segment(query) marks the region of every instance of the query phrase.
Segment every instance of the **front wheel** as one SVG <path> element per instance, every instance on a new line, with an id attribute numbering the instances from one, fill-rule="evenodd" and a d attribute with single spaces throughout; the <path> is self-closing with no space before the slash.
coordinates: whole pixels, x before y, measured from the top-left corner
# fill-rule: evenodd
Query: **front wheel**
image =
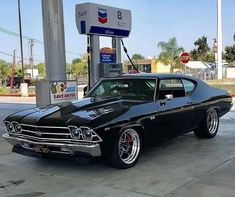
<path id="1" fill-rule="evenodd" d="M 139 133 L 135 130 L 131 128 L 127 128 L 129 129 L 122 130 L 119 134 L 117 139 L 115 140 L 112 153 L 110 157 L 110 159 L 111 165 L 115 167 L 120 169 L 124 169 L 132 167 L 136 164 L 139 158 L 140 152 L 142 145 L 141 137 Z"/>
<path id="2" fill-rule="evenodd" d="M 212 108 L 208 110 L 205 118 L 201 124 L 199 128 L 194 130 L 195 135 L 200 138 L 214 138 L 217 133 L 219 125 L 219 117 L 217 111 L 213 108 Z"/>

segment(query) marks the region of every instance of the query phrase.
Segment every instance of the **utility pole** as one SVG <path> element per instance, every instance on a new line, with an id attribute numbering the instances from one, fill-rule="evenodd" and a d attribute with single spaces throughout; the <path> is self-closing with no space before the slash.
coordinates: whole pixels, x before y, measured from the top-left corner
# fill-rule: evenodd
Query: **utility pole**
<path id="1" fill-rule="evenodd" d="M 20 40 L 21 55 L 22 70 L 22 79 L 24 83 L 24 66 L 23 51 L 23 45 L 22 36 L 22 32 L 21 17 L 21 13 L 20 4 L 20 0 L 18 0 L 18 12 L 19 26 Z"/>
<path id="2" fill-rule="evenodd" d="M 15 56 L 16 49 L 14 49 L 13 52 L 13 61 L 11 67 L 11 73 L 10 84 L 10 88 L 13 89 L 14 85 L 13 87 L 14 81 L 14 69 L 16 60 L 15 62 L 16 59 Z"/>
<path id="3" fill-rule="evenodd" d="M 35 77 L 34 76 L 33 71 L 34 65 L 33 50 L 34 43 L 34 39 L 29 39 L 29 50 L 30 52 L 29 57 L 29 61 L 31 68 L 31 78 Z"/>
<path id="4" fill-rule="evenodd" d="M 218 79 L 222 79 L 223 78 L 222 55 L 222 5 L 221 0 L 217 0 L 217 75 Z"/>

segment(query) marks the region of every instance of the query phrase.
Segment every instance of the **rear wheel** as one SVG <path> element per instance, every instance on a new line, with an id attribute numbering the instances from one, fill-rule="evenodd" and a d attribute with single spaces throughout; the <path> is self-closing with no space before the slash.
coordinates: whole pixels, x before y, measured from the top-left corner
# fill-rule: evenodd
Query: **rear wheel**
<path id="1" fill-rule="evenodd" d="M 212 108 L 208 110 L 205 118 L 201 124 L 199 128 L 194 130 L 195 135 L 200 138 L 214 138 L 217 133 L 219 125 L 219 117 L 217 111 L 213 108 Z"/>
<path id="2" fill-rule="evenodd" d="M 124 169 L 132 167 L 136 164 L 139 158 L 142 143 L 140 134 L 135 130 L 131 128 L 127 128 L 129 129 L 122 130 L 119 134 L 117 139 L 115 140 L 112 153 L 110 157 L 110 159 L 111 165 L 117 168 Z"/>

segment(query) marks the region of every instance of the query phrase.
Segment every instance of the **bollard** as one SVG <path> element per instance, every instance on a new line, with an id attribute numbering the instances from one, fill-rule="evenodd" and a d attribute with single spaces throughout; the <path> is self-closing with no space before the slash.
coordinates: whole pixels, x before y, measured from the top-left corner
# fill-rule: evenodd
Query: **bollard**
<path id="1" fill-rule="evenodd" d="M 21 96 L 24 97 L 28 97 L 28 84 L 26 83 L 22 83 L 20 84 Z"/>

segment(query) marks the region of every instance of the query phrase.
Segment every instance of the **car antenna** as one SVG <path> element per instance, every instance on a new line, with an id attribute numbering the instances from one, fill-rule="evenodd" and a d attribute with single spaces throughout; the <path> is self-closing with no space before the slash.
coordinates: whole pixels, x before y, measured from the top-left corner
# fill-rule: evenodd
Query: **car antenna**
<path id="1" fill-rule="evenodd" d="M 138 69 L 131 59 L 128 53 L 127 49 L 124 44 L 123 40 L 121 37 L 121 41 L 123 48 L 123 49 L 127 56 L 133 67 L 137 73 L 140 73 Z"/>

